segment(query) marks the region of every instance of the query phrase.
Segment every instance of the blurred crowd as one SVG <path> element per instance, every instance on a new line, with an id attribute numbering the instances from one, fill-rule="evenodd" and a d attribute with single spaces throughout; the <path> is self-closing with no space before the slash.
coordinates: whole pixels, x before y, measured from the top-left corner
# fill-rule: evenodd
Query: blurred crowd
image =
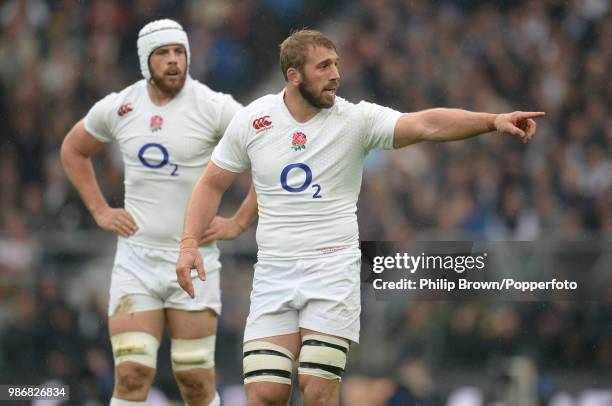
<path id="1" fill-rule="evenodd" d="M 51 380 L 70 385 L 73 404 L 85 404 L 85 399 L 94 400 L 107 404 L 111 397 L 114 381 L 112 357 L 107 336 L 106 300 L 102 300 L 97 296 L 91 296 L 91 302 L 77 308 L 66 302 L 66 292 L 56 280 L 46 279 L 34 290 L 22 290 L 16 295 L 13 308 L 13 320 L 4 327 L 2 337 L 2 372 L 0 379 L 5 384 L 33 384 L 40 385 Z"/>
<path id="2" fill-rule="evenodd" d="M 464 108 L 477 111 L 504 112 L 516 110 L 545 111 L 547 116 L 539 121 L 537 137 L 527 145 L 501 135 L 489 135 L 465 142 L 416 146 L 381 156 L 371 164 L 381 170 L 366 175 L 360 206 L 361 237 L 365 239 L 402 240 L 423 236 L 423 230 L 434 230 L 441 236 L 464 235 L 469 239 L 530 240 L 541 238 L 577 238 L 593 232 L 609 236 L 612 232 L 612 59 L 612 17 L 609 0 L 582 1 L 466 2 L 452 2 L 363 0 L 348 16 L 341 40 L 343 94 L 350 100 L 367 99 L 405 111 L 414 111 L 438 106 Z"/>
<path id="3" fill-rule="evenodd" d="M 0 109 L 5 134 L 0 140 L 0 284 L 0 370 L 34 378 L 57 377 L 76 384 L 83 399 L 107 400 L 112 389 L 112 362 L 106 330 L 106 297 L 92 294 L 86 303 L 67 302 L 61 274 L 47 279 L 48 256 L 21 261 L 33 252 L 13 243 L 34 241 L 40 232 L 94 230 L 96 226 L 63 174 L 58 153 L 63 137 L 97 100 L 140 79 L 135 43 L 138 30 L 151 19 L 167 17 L 182 22 L 190 37 L 192 56 L 191 75 L 219 91 L 231 93 L 244 104 L 255 85 L 278 73 L 277 46 L 290 30 L 304 26 L 318 27 L 334 16 L 333 33 L 341 58 L 341 96 L 355 102 L 363 99 L 408 112 L 438 106 L 493 112 L 520 110 L 545 111 L 548 116 L 538 121 L 538 136 L 527 145 L 498 133 L 456 143 L 419 145 L 392 152 L 374 151 L 368 159 L 358 210 L 362 240 L 452 239 L 456 238 L 508 240 L 611 238 L 612 228 L 612 48 L 607 43 L 612 36 L 612 6 L 608 0 L 463 2 L 414 0 L 309 1 L 291 0 L 182 0 L 88 1 L 8 0 L 0 4 Z M 527 353 L 544 369 L 580 367 L 592 372 L 612 369 L 612 301 L 605 303 L 526 304 L 491 307 L 480 304 L 418 303 L 388 304 L 376 318 L 363 314 L 364 344 L 354 352 L 353 371 L 367 374 L 369 364 L 394 381 L 371 381 L 373 393 L 388 393 L 387 404 L 442 404 L 431 378 L 445 368 L 486 368 L 493 358 Z M 221 383 L 239 383 L 240 349 L 254 252 L 241 259 L 229 258 L 225 266 L 236 270 L 224 282 L 224 313 L 221 323 Z M 94 161 L 100 184 L 111 205 L 122 205 L 123 183 L 121 160 L 111 147 Z M 23 290 L 8 290 L 6 281 L 26 264 L 38 279 Z M 226 199 L 228 208 L 237 206 L 249 183 L 242 182 Z M 357 379 L 352 387 L 355 394 L 367 386 Z M 167 367 L 160 386 L 172 381 Z"/>

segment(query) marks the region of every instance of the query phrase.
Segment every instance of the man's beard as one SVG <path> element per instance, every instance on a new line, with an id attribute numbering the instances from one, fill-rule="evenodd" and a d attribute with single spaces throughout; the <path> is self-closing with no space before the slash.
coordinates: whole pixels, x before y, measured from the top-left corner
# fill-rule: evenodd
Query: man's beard
<path id="1" fill-rule="evenodd" d="M 330 102 L 324 101 L 322 91 L 318 97 L 312 92 L 308 89 L 309 83 L 306 79 L 298 85 L 298 89 L 302 97 L 310 104 L 314 107 L 319 109 L 330 108 L 334 105 L 334 99 Z"/>
<path id="2" fill-rule="evenodd" d="M 162 92 L 167 95 L 173 97 L 177 95 L 182 89 L 185 83 L 186 79 L 186 70 L 178 76 L 179 80 L 171 84 L 166 84 L 165 80 L 166 76 L 165 74 L 157 75 L 152 72 L 152 81 L 155 86 Z"/>

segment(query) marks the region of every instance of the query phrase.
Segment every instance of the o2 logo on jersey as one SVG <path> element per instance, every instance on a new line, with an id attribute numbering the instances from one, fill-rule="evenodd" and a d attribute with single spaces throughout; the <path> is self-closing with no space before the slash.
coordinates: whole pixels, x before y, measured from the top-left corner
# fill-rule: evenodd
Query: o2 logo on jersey
<path id="1" fill-rule="evenodd" d="M 141 147 L 138 153 L 138 157 L 141 163 L 146 167 L 152 169 L 160 169 L 166 166 L 169 162 L 169 155 L 168 151 L 162 144 L 156 143 L 148 143 Z M 161 155 L 161 160 L 153 160 L 150 156 L 149 158 L 145 157 L 145 153 L 151 149 L 158 150 Z M 179 176 L 178 171 L 178 164 L 169 163 L 174 168 L 169 176 Z"/>
<path id="2" fill-rule="evenodd" d="M 322 198 L 321 191 L 321 186 L 318 184 L 311 184 L 313 179 L 313 175 L 312 171 L 309 166 L 303 163 L 293 163 L 284 167 L 281 173 L 280 177 L 281 185 L 283 189 L 291 193 L 299 193 L 304 191 L 311 186 L 315 191 L 312 197 L 313 199 L 317 199 Z M 288 185 L 288 179 L 289 173 L 293 170 L 302 170 L 305 174 L 305 179 L 302 185 L 295 187 Z"/>

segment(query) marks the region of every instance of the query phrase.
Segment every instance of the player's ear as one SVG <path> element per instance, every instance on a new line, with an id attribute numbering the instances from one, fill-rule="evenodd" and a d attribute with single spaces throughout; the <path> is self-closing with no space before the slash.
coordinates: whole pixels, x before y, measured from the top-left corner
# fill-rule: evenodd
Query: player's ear
<path id="1" fill-rule="evenodd" d="M 301 72 L 300 74 L 299 70 L 293 67 L 290 67 L 287 71 L 287 81 L 297 86 L 301 83 L 302 79 Z"/>

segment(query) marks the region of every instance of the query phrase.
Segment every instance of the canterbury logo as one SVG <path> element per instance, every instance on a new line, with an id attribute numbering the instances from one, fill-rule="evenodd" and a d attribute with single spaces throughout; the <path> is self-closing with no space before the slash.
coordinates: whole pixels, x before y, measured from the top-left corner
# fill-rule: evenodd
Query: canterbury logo
<path id="1" fill-rule="evenodd" d="M 133 108 L 130 102 L 126 104 L 122 105 L 118 110 L 117 112 L 118 116 L 122 117 L 129 113 L 129 112 L 133 111 Z"/>
<path id="2" fill-rule="evenodd" d="M 267 115 L 262 117 L 258 118 L 253 121 L 253 127 L 257 130 L 263 130 L 269 128 L 272 124 L 272 122 L 267 119 L 271 116 Z"/>

